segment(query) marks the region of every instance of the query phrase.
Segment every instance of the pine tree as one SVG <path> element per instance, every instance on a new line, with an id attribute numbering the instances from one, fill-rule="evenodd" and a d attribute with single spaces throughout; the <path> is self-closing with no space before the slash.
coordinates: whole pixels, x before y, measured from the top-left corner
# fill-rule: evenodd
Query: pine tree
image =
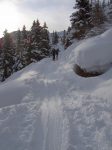
<path id="1" fill-rule="evenodd" d="M 34 62 L 38 61 L 44 58 L 49 56 L 50 52 L 50 44 L 48 27 L 47 26 L 45 22 L 43 26 L 41 26 L 39 20 L 35 21 L 34 19 L 31 29 L 31 31 L 26 31 L 26 28 L 24 24 L 23 28 L 21 32 L 19 28 L 18 31 L 13 34 L 15 36 L 14 43 L 13 42 L 11 36 L 11 35 L 13 33 L 9 34 L 6 29 L 4 32 L 3 42 L 2 47 L 0 42 L 0 77 L 2 78 L 2 82 L 3 81 L 11 75 L 12 73 L 17 71 L 25 67 L 31 63 Z M 58 41 L 58 35 L 55 31 L 54 35 L 55 39 L 55 43 L 57 43 Z M 15 46 L 14 44 L 15 42 Z M 57 42 L 56 41 L 57 39 Z"/>
<path id="2" fill-rule="evenodd" d="M 3 76 L 3 38 L 0 38 L 0 82 L 2 80 Z"/>
<path id="3" fill-rule="evenodd" d="M 21 49 L 21 33 L 20 29 L 18 29 L 17 34 L 17 47 L 16 45 L 17 49 L 17 53 L 19 54 Z"/>
<path id="4" fill-rule="evenodd" d="M 42 28 L 38 19 L 37 19 L 36 23 L 34 20 L 32 27 L 31 28 L 31 37 L 32 41 L 31 45 L 32 49 L 31 51 L 32 59 L 34 62 L 39 60 L 42 58 L 40 57 L 41 51 L 40 53 L 41 47 L 41 42 L 42 38 L 41 31 L 42 33 Z"/>
<path id="5" fill-rule="evenodd" d="M 96 26 L 103 24 L 106 19 L 106 17 L 104 13 L 104 10 L 99 0 L 97 0 L 94 6 L 93 7 L 93 11 L 92 15 L 93 13 L 92 17 L 93 25 Z"/>
<path id="6" fill-rule="evenodd" d="M 24 24 L 22 31 L 22 38 L 23 40 L 27 39 L 27 35 L 26 26 Z"/>
<path id="7" fill-rule="evenodd" d="M 107 5 L 109 9 L 108 10 L 108 15 L 107 13 L 109 21 L 110 22 L 112 22 L 112 0 L 110 0 L 109 2 L 108 0 L 108 5 Z"/>
<path id="8" fill-rule="evenodd" d="M 31 34 L 32 42 L 35 42 L 35 36 L 36 24 L 35 20 L 34 19 L 31 29 Z"/>
<path id="9" fill-rule="evenodd" d="M 40 48 L 41 34 L 42 26 L 41 28 L 40 23 L 38 19 L 37 20 L 35 28 L 35 41 L 38 48 Z"/>
<path id="10" fill-rule="evenodd" d="M 14 61 L 14 53 L 16 52 L 14 52 L 12 40 L 9 33 L 8 33 L 6 29 L 4 32 L 4 36 L 3 51 L 3 65 L 2 70 L 3 72 L 2 77 L 2 81 L 3 81 L 13 73 L 13 67 L 15 62 Z"/>
<path id="11" fill-rule="evenodd" d="M 65 45 L 66 39 L 66 31 L 64 29 L 63 33 L 62 40 L 63 45 Z"/>
<path id="12" fill-rule="evenodd" d="M 52 46 L 54 43 L 54 30 L 52 34 L 50 35 L 52 35 L 51 37 L 52 39 L 51 38 L 52 42 L 51 40 Z"/>
<path id="13" fill-rule="evenodd" d="M 14 72 L 15 72 L 23 68 L 24 67 L 23 63 L 24 51 L 25 49 L 24 48 L 23 35 L 21 31 L 19 30 L 21 29 L 18 29 L 16 37 L 17 39 L 16 46 L 15 59 Z"/>
<path id="14" fill-rule="evenodd" d="M 42 28 L 41 33 L 41 46 L 40 44 L 41 56 L 43 58 L 49 56 L 49 51 L 50 47 L 49 43 L 50 43 L 49 39 L 49 35 L 48 28 L 46 24 L 46 22 L 45 22 Z"/>
<path id="15" fill-rule="evenodd" d="M 73 37 L 80 38 L 78 39 L 82 38 L 87 30 L 92 27 L 91 11 L 91 5 L 89 1 L 90 0 L 76 0 L 76 4 L 74 8 L 75 10 L 75 11 L 76 12 L 72 13 L 71 17 L 71 21 L 72 29 L 75 29 L 75 33 L 74 33 Z M 77 12 L 76 9 L 77 9 L 78 9 Z"/>
<path id="16" fill-rule="evenodd" d="M 53 30 L 52 39 L 52 44 L 55 45 L 58 43 L 59 37 L 57 32 L 56 31 L 54 32 Z"/>
<path id="17" fill-rule="evenodd" d="M 20 29 L 18 29 L 16 37 L 17 40 L 16 45 L 15 58 L 14 72 L 18 71 L 19 70 L 20 70 L 18 66 L 20 62 L 21 50 L 21 33 Z"/>
<path id="18" fill-rule="evenodd" d="M 33 62 L 33 59 L 32 46 L 30 39 L 29 42 L 28 41 L 27 46 L 25 56 L 25 64 L 26 66 Z M 29 38 L 30 38 L 30 37 L 29 36 Z M 35 61 L 34 60 L 34 62 L 35 62 Z"/>

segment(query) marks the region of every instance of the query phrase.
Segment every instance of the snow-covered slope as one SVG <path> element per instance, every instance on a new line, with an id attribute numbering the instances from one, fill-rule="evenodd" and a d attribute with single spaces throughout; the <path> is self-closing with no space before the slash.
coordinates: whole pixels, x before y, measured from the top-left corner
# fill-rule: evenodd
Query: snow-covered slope
<path id="1" fill-rule="evenodd" d="M 105 70 L 109 68 L 112 64 L 112 39 L 111 41 L 112 37 L 112 29 L 111 29 L 107 31 L 101 35 L 90 39 L 88 40 L 83 41 L 83 43 L 78 46 L 77 47 L 75 50 L 76 53 L 75 56 L 76 59 L 75 60 L 77 65 L 78 65 L 82 68 L 88 71 L 98 71 L 100 72 Z"/>
<path id="2" fill-rule="evenodd" d="M 96 77 L 87 79 L 80 77 L 74 73 L 73 69 L 75 54 L 75 49 L 80 43 L 77 42 L 72 45 L 64 52 L 60 52 L 59 61 L 54 61 L 50 58 L 43 60 L 38 63 L 32 64 L 20 71 L 11 76 L 8 80 L 0 84 L 0 149 L 3 150 L 58 150 L 112 150 L 112 103 L 111 99 L 112 95 L 111 88 L 112 90 L 112 69 L 103 75 Z"/>

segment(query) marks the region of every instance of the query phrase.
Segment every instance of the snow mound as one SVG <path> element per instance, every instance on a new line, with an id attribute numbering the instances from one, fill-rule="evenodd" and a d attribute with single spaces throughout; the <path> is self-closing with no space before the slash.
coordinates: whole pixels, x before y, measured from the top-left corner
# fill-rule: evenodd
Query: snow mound
<path id="1" fill-rule="evenodd" d="M 111 68 L 110 67 L 112 63 L 112 32 L 112 28 L 101 35 L 84 41 L 78 46 L 76 47 L 75 52 L 75 63 L 83 69 L 89 72 L 103 72 L 109 68 Z"/>

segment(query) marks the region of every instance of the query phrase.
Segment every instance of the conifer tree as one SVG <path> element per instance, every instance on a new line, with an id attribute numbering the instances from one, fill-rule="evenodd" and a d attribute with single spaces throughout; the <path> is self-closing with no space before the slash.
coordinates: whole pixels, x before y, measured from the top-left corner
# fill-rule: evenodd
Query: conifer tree
<path id="1" fill-rule="evenodd" d="M 18 29 L 17 34 L 17 53 L 19 54 L 20 53 L 21 45 L 21 33 L 20 29 Z"/>
<path id="2" fill-rule="evenodd" d="M 40 56 L 41 52 L 40 54 L 41 47 L 41 43 L 42 37 L 41 36 L 42 28 L 38 19 L 36 20 L 38 21 L 33 21 L 33 24 L 31 28 L 31 39 L 32 39 L 31 43 L 32 41 L 30 49 L 31 48 L 32 48 L 31 53 L 32 57 L 31 55 L 33 61 L 37 61 L 41 59 Z"/>
<path id="3" fill-rule="evenodd" d="M 58 43 L 59 37 L 57 32 L 56 31 L 54 32 L 53 30 L 52 40 L 52 44 L 55 45 Z"/>
<path id="4" fill-rule="evenodd" d="M 109 7 L 108 16 L 109 22 L 112 22 L 112 0 L 108 1 L 108 9 Z"/>
<path id="5" fill-rule="evenodd" d="M 42 58 L 49 56 L 49 51 L 50 47 L 49 43 L 50 43 L 49 39 L 49 35 L 48 28 L 46 24 L 46 22 L 45 22 L 42 28 L 41 33 L 41 46 L 40 44 L 41 50 L 41 57 L 44 57 Z"/>
<path id="6" fill-rule="evenodd" d="M 53 33 L 50 35 L 52 35 L 52 39 L 51 40 L 52 44 L 54 44 L 54 30 Z"/>
<path id="7" fill-rule="evenodd" d="M 36 24 L 35 20 L 34 19 L 31 29 L 31 34 L 32 42 L 35 42 L 35 36 Z"/>
<path id="8" fill-rule="evenodd" d="M 24 54 L 26 50 L 25 49 L 25 44 L 23 38 L 23 33 L 24 32 L 20 31 L 20 29 L 18 29 L 16 39 L 17 37 L 16 49 L 15 56 L 16 54 L 15 58 L 15 62 L 14 69 L 15 72 L 23 68 L 24 67 L 26 66 L 22 64 L 24 64 L 24 56 L 25 58 Z M 27 29 L 23 30 L 24 31 Z"/>
<path id="9" fill-rule="evenodd" d="M 42 26 L 41 28 L 40 23 L 38 19 L 37 20 L 35 28 L 35 41 L 38 48 L 39 49 L 40 48 L 41 34 Z"/>
<path id="10" fill-rule="evenodd" d="M 9 33 L 8 33 L 6 29 L 4 32 L 4 36 L 3 51 L 3 63 L 2 72 L 3 70 L 2 81 L 3 81 L 13 73 L 13 67 L 15 62 L 14 61 L 14 52 L 12 40 Z"/>
<path id="11" fill-rule="evenodd" d="M 13 73 L 23 68 L 33 62 L 39 61 L 40 60 L 44 58 L 49 56 L 50 44 L 48 28 L 45 22 L 43 26 L 43 28 L 40 24 L 39 20 L 35 21 L 34 19 L 31 29 L 31 31 L 26 31 L 26 28 L 24 24 L 23 28 L 21 32 L 19 28 L 18 31 L 13 34 L 15 36 L 16 40 L 13 41 L 16 42 L 14 46 L 11 36 L 12 32 L 10 35 L 5 29 L 3 40 L 3 44 L 2 49 L 0 46 L 0 77 L 2 77 L 2 81 L 3 81 Z M 56 32 L 55 35 L 56 37 Z"/>
<path id="12" fill-rule="evenodd" d="M 22 31 L 22 38 L 23 40 L 27 39 L 27 35 L 26 26 L 24 24 Z"/>
<path id="13" fill-rule="evenodd" d="M 17 39 L 16 46 L 15 55 L 15 59 L 14 72 L 15 72 L 21 69 L 21 67 L 19 67 L 19 65 L 21 62 L 21 54 L 22 56 L 21 51 L 22 47 L 21 46 L 21 33 L 20 29 L 18 29 L 16 37 Z"/>
<path id="14" fill-rule="evenodd" d="M 62 40 L 63 45 L 65 45 L 66 39 L 66 31 L 64 29 L 63 33 Z"/>
<path id="15" fill-rule="evenodd" d="M 93 7 L 93 11 L 92 15 L 93 13 L 92 17 L 93 25 L 96 26 L 103 24 L 106 19 L 106 17 L 104 13 L 104 10 L 99 0 L 97 0 L 94 6 Z"/>
<path id="16" fill-rule="evenodd" d="M 1 38 L 0 41 L 0 82 L 2 80 L 3 76 L 3 38 Z"/>
<path id="17" fill-rule="evenodd" d="M 25 64 L 26 66 L 33 62 L 34 58 L 33 57 L 33 53 L 32 49 L 33 51 L 32 47 L 31 40 L 29 40 L 27 44 L 27 46 L 25 56 Z M 30 37 L 28 38 L 30 39 Z M 34 62 L 35 62 L 35 61 L 34 60 Z"/>
<path id="18" fill-rule="evenodd" d="M 72 13 L 71 18 L 72 29 L 75 29 L 75 32 L 73 36 L 74 37 L 80 38 L 79 39 L 83 37 L 86 31 L 90 28 L 91 28 L 92 24 L 91 13 L 91 5 L 89 1 L 90 0 L 76 0 L 76 4 L 74 8 L 75 9 L 74 13 Z M 79 10 L 76 11 L 76 9 L 77 9 Z"/>

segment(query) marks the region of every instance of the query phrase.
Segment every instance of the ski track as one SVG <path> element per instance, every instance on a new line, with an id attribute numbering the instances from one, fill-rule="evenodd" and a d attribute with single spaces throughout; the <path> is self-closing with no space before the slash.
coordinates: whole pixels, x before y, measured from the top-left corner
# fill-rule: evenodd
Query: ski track
<path id="1" fill-rule="evenodd" d="M 61 102 L 59 99 L 59 98 L 56 99 L 47 101 L 47 100 L 43 102 L 43 104 L 41 108 L 42 114 L 42 122 L 44 131 L 44 135 L 43 150 L 67 150 L 68 142 L 68 121 L 66 117 L 63 113 L 63 110 Z"/>
<path id="2" fill-rule="evenodd" d="M 43 101 L 25 103 L 8 107 L 3 107 L 5 108 L 0 109 L 0 142 L 1 150 L 6 150 L 9 144 L 9 150 L 14 150 L 12 149 L 21 150 L 31 150 L 31 149 L 35 150 L 39 149 L 40 150 L 80 150 L 78 149 L 85 150 L 111 150 L 112 145 L 111 140 L 112 142 L 112 103 L 105 99 L 100 99 L 96 97 L 91 96 L 87 94 L 82 94 L 79 96 L 75 92 L 74 95 L 76 95 L 63 100 L 58 97 L 50 99 L 46 99 Z"/>

